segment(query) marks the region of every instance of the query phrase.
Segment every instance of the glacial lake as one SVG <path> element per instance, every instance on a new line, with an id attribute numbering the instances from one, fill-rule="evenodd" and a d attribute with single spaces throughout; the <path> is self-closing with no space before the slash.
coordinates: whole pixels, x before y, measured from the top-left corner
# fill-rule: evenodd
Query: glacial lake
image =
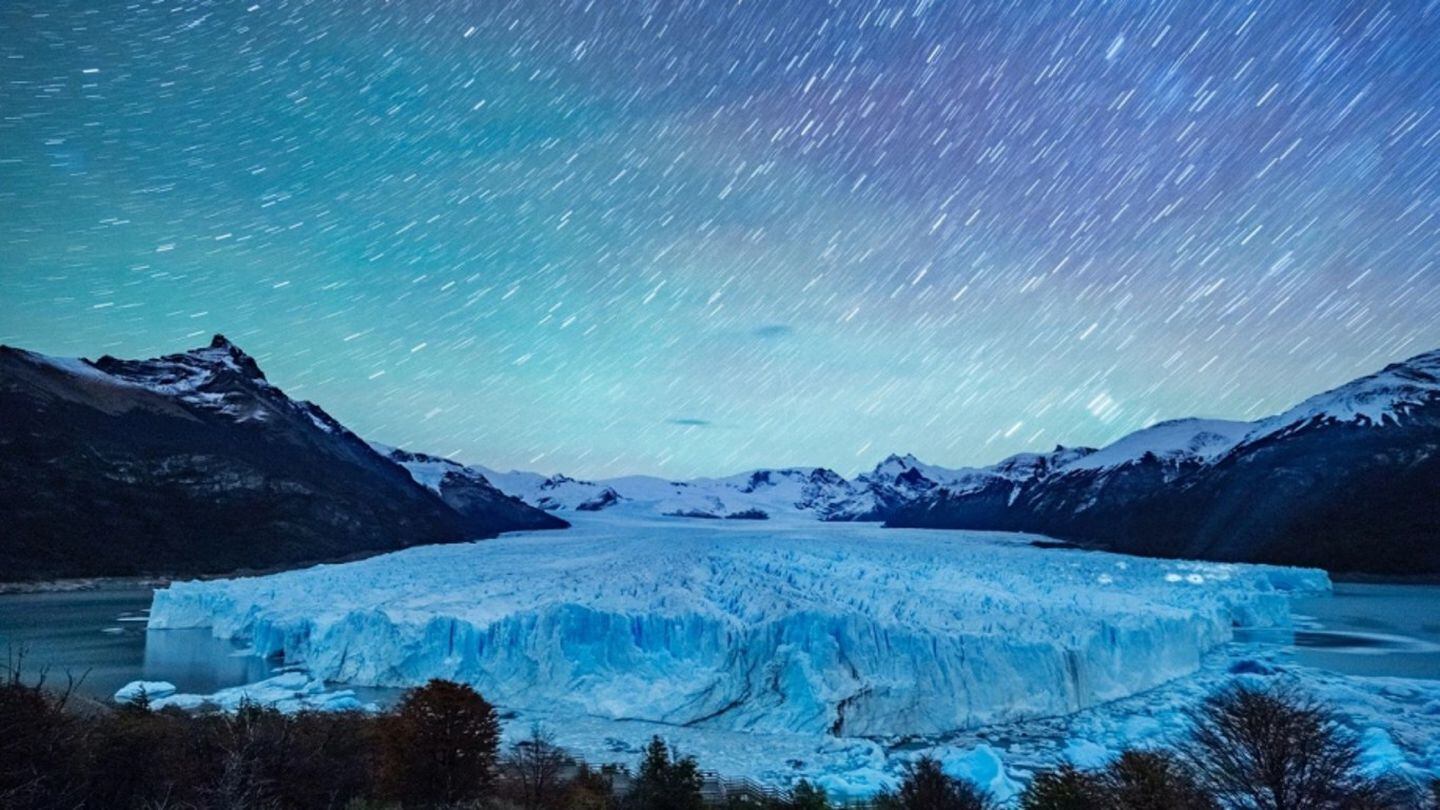
<path id="1" fill-rule="evenodd" d="M 24 650 L 23 668 L 31 679 L 45 669 L 48 683 L 63 685 L 69 674 L 80 680 L 77 693 L 106 700 L 121 686 L 133 680 L 160 680 L 174 682 L 183 693 L 206 693 L 263 679 L 273 672 L 270 664 L 227 641 L 214 639 L 206 630 L 146 631 L 145 622 L 151 599 L 151 588 L 133 587 L 100 590 L 0 595 L 0 652 L 7 651 L 11 659 Z M 1299 599 L 1294 604 L 1295 634 L 1271 634 L 1251 639 L 1292 646 L 1298 664 L 1355 675 L 1440 679 L 1440 585 L 1414 585 L 1338 583 L 1332 595 Z M 357 689 L 363 699 L 384 700 L 396 691 Z"/>

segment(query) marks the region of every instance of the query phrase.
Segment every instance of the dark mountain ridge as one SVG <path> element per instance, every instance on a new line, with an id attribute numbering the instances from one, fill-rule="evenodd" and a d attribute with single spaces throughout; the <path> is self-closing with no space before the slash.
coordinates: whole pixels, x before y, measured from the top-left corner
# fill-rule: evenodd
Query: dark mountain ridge
<path id="1" fill-rule="evenodd" d="M 1139 432 L 1085 458 L 1033 478 L 965 491 L 942 487 L 901 507 L 888 516 L 887 525 L 1034 532 L 1121 552 L 1157 556 L 1318 566 L 1334 571 L 1408 575 L 1440 573 L 1440 352 L 1429 352 L 1313 397 L 1277 416 L 1250 424 L 1178 420 Z M 1164 451 L 1145 450 L 1147 430 L 1165 440 L 1150 442 Z"/>
<path id="2" fill-rule="evenodd" d="M 424 487 L 313 403 L 293 400 L 269 382 L 252 358 L 218 334 L 208 347 L 149 360 L 123 360 L 107 356 L 94 361 L 55 358 L 0 346 L 0 569 L 4 579 L 107 575 L 209 573 L 290 565 L 433 543 L 490 537 L 502 531 L 565 524 L 525 505 L 508 502 L 503 509 L 458 510 Z"/>

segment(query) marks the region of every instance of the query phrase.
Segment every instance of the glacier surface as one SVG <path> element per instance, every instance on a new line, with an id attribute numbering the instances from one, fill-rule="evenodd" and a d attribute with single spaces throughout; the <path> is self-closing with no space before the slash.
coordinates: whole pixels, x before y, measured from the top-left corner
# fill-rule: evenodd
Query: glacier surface
<path id="1" fill-rule="evenodd" d="M 522 533 L 474 544 L 414 548 L 361 561 L 254 578 L 177 583 L 157 592 L 149 620 L 151 629 L 208 627 L 215 636 L 240 640 L 324 680 L 371 686 L 410 686 L 438 676 L 467 682 L 507 709 L 603 719 L 651 722 L 716 732 L 848 737 L 938 734 L 1070 713 L 1134 694 L 1198 669 L 1206 652 L 1231 640 L 1236 627 L 1285 626 L 1289 621 L 1289 594 L 1329 588 L 1323 571 L 1147 559 L 1036 547 L 1031 536 L 986 533 L 885 530 L 867 524 L 666 520 L 589 514 L 566 533 Z"/>

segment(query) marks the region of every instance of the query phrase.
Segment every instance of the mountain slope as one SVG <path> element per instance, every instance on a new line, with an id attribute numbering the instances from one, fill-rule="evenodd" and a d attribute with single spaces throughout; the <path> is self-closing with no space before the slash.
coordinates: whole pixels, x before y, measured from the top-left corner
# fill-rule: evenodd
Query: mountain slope
<path id="1" fill-rule="evenodd" d="M 497 489 L 480 471 L 451 460 L 427 454 L 408 451 L 371 442 L 371 447 L 383 456 L 407 470 L 415 481 L 439 495 L 444 502 L 463 516 L 480 521 L 501 519 L 513 529 L 555 529 L 568 527 L 568 523 Z"/>
<path id="2" fill-rule="evenodd" d="M 60 359 L 0 346 L 0 569 L 9 578 L 211 572 L 274 566 L 486 536 L 517 527 L 508 515 L 462 516 L 314 404 L 292 400 L 267 380 L 253 359 L 219 335 L 205 348 L 145 361 Z"/>
<path id="3" fill-rule="evenodd" d="M 1310 398 L 1282 414 L 1254 423 L 1178 420 L 1139 431 L 1103 449 L 1022 484 L 1002 506 L 991 491 L 942 490 L 926 495 L 892 514 L 887 525 L 1032 531 L 1130 553 L 1321 566 L 1331 570 L 1405 574 L 1440 572 L 1440 352 L 1429 352 Z"/>

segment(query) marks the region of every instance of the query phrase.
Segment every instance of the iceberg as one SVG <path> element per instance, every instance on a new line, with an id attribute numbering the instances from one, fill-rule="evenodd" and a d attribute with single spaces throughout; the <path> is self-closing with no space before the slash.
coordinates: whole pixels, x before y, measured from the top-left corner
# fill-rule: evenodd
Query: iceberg
<path id="1" fill-rule="evenodd" d="M 169 697 L 177 693 L 177 687 L 172 683 L 165 681 L 145 681 L 141 680 L 130 682 L 120 688 L 113 696 L 113 700 L 118 703 L 129 703 L 141 700 L 152 701 Z"/>
<path id="2" fill-rule="evenodd" d="M 258 682 L 224 689 L 211 694 L 179 693 L 173 684 L 161 681 L 155 682 L 135 681 L 127 684 L 114 694 L 116 703 L 129 703 L 139 700 L 143 694 L 151 709 L 159 710 L 172 707 L 190 711 L 209 708 L 233 712 L 248 704 L 276 709 L 286 713 L 302 711 L 376 710 L 375 704 L 363 704 L 351 690 L 328 690 L 325 683 L 301 671 L 288 671 Z"/>
<path id="3" fill-rule="evenodd" d="M 415 548 L 354 562 L 244 579 L 178 582 L 156 592 L 149 628 L 203 628 L 305 669 L 318 681 L 403 688 L 441 677 L 470 683 L 502 707 L 732 731 L 873 737 L 946 732 L 1023 719 L 1067 714 L 1142 691 L 1197 670 L 1206 651 L 1231 640 L 1236 627 L 1287 626 L 1290 594 L 1328 589 L 1327 575 L 1317 570 L 1149 559 L 1038 547 L 1034 536 L 961 531 L 914 531 L 850 524 L 643 519 L 586 515 L 566 534 L 519 533 L 480 543 Z"/>

